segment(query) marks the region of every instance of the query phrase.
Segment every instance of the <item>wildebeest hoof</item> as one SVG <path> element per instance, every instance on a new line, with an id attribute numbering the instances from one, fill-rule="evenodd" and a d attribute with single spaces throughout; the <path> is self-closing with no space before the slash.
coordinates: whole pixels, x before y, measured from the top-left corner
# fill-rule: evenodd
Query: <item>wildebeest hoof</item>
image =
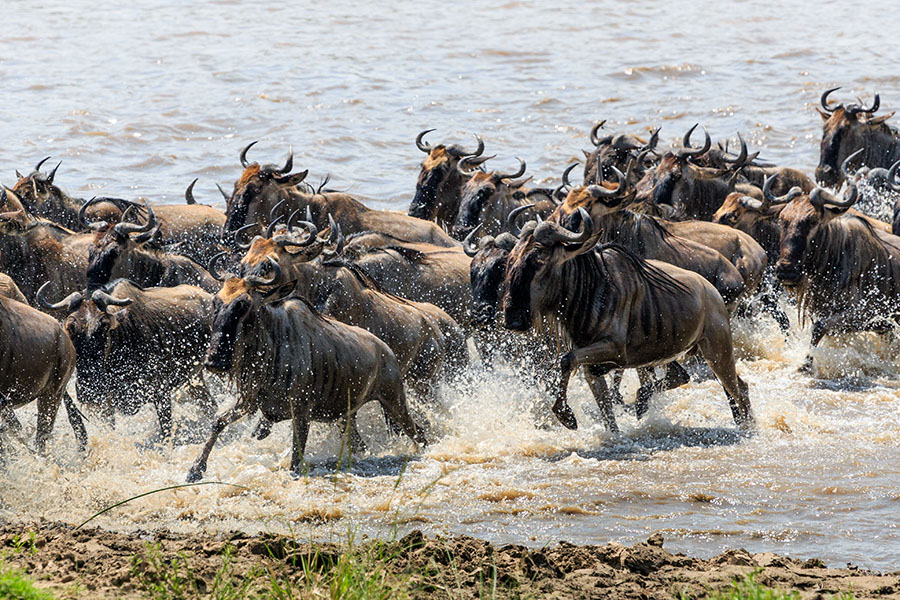
<path id="1" fill-rule="evenodd" d="M 272 428 L 272 424 L 269 420 L 262 416 L 256 427 L 252 433 L 252 437 L 260 441 L 266 439 L 271 433 Z"/>
<path id="2" fill-rule="evenodd" d="M 811 358 L 806 360 L 802 366 L 798 368 L 797 372 L 802 374 L 811 375 L 813 366 L 813 362 Z"/>
<path id="3" fill-rule="evenodd" d="M 197 466 L 193 466 L 190 470 L 187 476 L 186 481 L 189 483 L 194 483 L 202 480 L 205 467 L 201 468 Z"/>
<path id="4" fill-rule="evenodd" d="M 558 406 L 554 405 L 552 409 L 553 412 L 563 426 L 571 430 L 577 430 L 577 421 L 573 411 L 567 404 L 562 404 Z"/>

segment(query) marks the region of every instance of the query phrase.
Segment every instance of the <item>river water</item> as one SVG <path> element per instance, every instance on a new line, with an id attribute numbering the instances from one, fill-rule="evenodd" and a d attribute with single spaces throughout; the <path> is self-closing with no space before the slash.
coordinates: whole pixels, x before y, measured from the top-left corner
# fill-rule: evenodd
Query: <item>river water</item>
<path id="1" fill-rule="evenodd" d="M 497 168 L 512 167 L 521 155 L 538 182 L 550 182 L 588 146 L 587 133 L 594 120 L 607 119 L 610 131 L 642 132 L 659 125 L 666 144 L 698 121 L 717 139 L 741 133 L 770 161 L 813 171 L 822 124 L 814 110 L 822 89 L 842 84 L 841 100 L 881 92 L 883 110 L 891 111 L 900 99 L 893 32 L 877 2 L 854 11 L 837 4 L 737 2 L 714 10 L 698 3 L 585 1 L 564 6 L 554 2 L 452 3 L 396 1 L 382 7 L 353 2 L 255 3 L 234 1 L 114 3 L 10 1 L 6 7 L 0 62 L 4 101 L 0 180 L 8 185 L 46 154 L 64 162 L 55 181 L 74 196 L 111 195 L 177 202 L 188 182 L 198 176 L 197 200 L 223 206 L 215 181 L 229 189 L 240 172 L 237 152 L 249 141 L 260 139 L 249 158 L 279 163 L 293 145 L 297 169 L 309 168 L 313 183 L 331 172 L 333 186 L 373 198 L 378 207 L 406 209 L 422 155 L 412 143 L 418 130 L 436 128 L 429 140 L 471 143 L 471 133 L 481 133 Z M 662 530 L 669 548 L 706 556 L 736 545 L 881 569 L 896 569 L 900 546 L 896 515 L 900 505 L 900 370 L 896 347 L 865 334 L 822 345 L 812 378 L 795 372 L 808 348 L 809 330 L 798 325 L 786 339 L 765 319 L 736 323 L 741 375 L 748 381 L 760 431 L 750 440 L 736 436 L 721 388 L 712 381 L 692 383 L 655 400 L 647 421 L 620 414 L 623 435 L 611 439 L 600 426 L 586 385 L 576 377 L 570 390 L 581 426 L 577 433 L 542 427 L 548 400 L 503 369 L 489 376 L 472 369 L 469 383 L 443 388 L 439 406 L 415 408 L 433 426 L 435 443 L 419 455 L 403 440 L 389 440 L 372 410 L 363 418 L 372 453 L 335 475 L 340 435 L 326 426 L 315 426 L 309 447 L 311 477 L 294 480 L 287 474 L 289 431 L 283 423 L 263 442 L 251 440 L 243 423 L 212 453 L 207 479 L 237 483 L 248 489 L 211 486 L 162 492 L 107 513 L 93 523 L 115 530 L 274 531 L 319 538 L 399 534 L 416 526 L 432 533 L 465 533 L 496 541 L 541 545 L 564 539 L 577 543 L 632 542 Z M 182 481 L 200 446 L 192 444 L 142 450 L 156 423 L 149 408 L 109 429 L 92 419 L 90 451 L 80 458 L 61 414 L 47 460 L 16 451 L 0 471 L 0 520 L 77 522 L 119 499 Z M 20 417 L 33 428 L 34 408 L 25 408 Z"/>

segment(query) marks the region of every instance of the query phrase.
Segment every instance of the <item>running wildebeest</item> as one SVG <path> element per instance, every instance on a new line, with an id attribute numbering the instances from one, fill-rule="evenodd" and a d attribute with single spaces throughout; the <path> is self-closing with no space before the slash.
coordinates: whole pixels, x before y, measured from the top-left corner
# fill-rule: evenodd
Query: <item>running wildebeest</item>
<path id="1" fill-rule="evenodd" d="M 235 405 L 215 421 L 209 438 L 188 474 L 188 481 L 200 480 L 207 467 L 207 460 L 219 434 L 228 425 L 258 410 L 272 423 L 290 419 L 292 423 L 291 473 L 300 475 L 310 422 L 344 420 L 353 416 L 361 406 L 371 401 L 379 402 L 388 416 L 418 445 L 426 445 L 426 439 L 409 415 L 400 367 L 391 349 L 371 333 L 321 315 L 304 298 L 293 296 L 294 282 L 284 283 L 281 270 L 276 261 L 270 261 L 273 275 L 267 279 L 251 276 L 244 279 L 229 277 L 215 298 L 212 340 L 204 362 L 207 370 L 231 376 L 240 395 Z"/>
<path id="2" fill-rule="evenodd" d="M 664 364 L 697 347 L 724 387 L 736 424 L 743 429 L 753 429 L 754 422 L 746 385 L 736 374 L 728 314 L 721 296 L 710 283 L 696 274 L 665 263 L 644 261 L 622 247 L 614 244 L 602 246 L 594 253 L 596 237 L 590 215 L 582 208 L 580 212 L 581 231 L 574 232 L 550 221 L 539 224 L 531 234 L 520 239 L 510 256 L 503 304 L 505 327 L 517 331 L 525 331 L 546 321 L 570 350 L 559 361 L 560 375 L 553 412 L 566 427 L 577 428 L 577 422 L 567 402 L 566 388 L 572 372 L 579 366 L 587 366 L 585 375 L 610 431 L 618 431 L 610 394 L 603 376 L 613 369 L 635 368 Z"/>
<path id="3" fill-rule="evenodd" d="M 172 393 L 181 388 L 199 405 L 205 417 L 212 418 L 216 405 L 203 385 L 186 385 L 202 371 L 200 363 L 210 338 L 210 322 L 212 311 L 212 296 L 200 288 L 187 285 L 143 289 L 127 280 L 118 280 L 87 293 L 76 292 L 55 303 L 50 303 L 38 291 L 37 302 L 46 310 L 66 312 L 65 327 L 75 347 L 77 370 L 76 389 L 79 403 L 98 411 L 108 423 L 113 424 L 116 412 L 132 416 L 146 403 L 155 406 L 159 424 L 158 440 L 166 440 L 172 432 Z"/>

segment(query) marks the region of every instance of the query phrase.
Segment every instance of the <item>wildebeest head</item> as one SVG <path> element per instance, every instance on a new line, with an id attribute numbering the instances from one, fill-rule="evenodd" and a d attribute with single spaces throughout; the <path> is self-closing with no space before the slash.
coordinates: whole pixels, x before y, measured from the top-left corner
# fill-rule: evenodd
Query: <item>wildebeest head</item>
<path id="1" fill-rule="evenodd" d="M 518 159 L 520 168 L 515 173 L 468 171 L 471 163 L 468 157 L 459 162 L 458 169 L 468 180 L 464 185 L 458 214 L 453 226 L 452 235 L 458 239 L 464 239 L 477 225 L 482 224 L 484 232 L 497 234 L 501 231 L 508 213 L 507 206 L 512 203 L 525 200 L 525 193 L 520 189 L 530 178 L 518 179 L 525 173 L 526 165 L 522 159 Z"/>
<path id="2" fill-rule="evenodd" d="M 518 215 L 532 207 L 524 206 L 511 211 L 508 221 L 510 231 L 494 236 L 484 236 L 475 242 L 475 236 L 480 229 L 479 225 L 464 239 L 463 248 L 466 255 L 472 258 L 470 265 L 470 283 L 472 298 L 470 324 L 475 327 L 485 327 L 494 324 L 506 274 L 507 260 L 511 251 L 516 244 L 519 236 L 528 235 L 534 228 L 537 222 L 529 221 L 520 232 L 515 223 Z"/>
<path id="3" fill-rule="evenodd" d="M 551 219 L 565 226 L 570 227 L 578 224 L 572 222 L 578 220 L 580 208 L 586 210 L 595 221 L 609 213 L 623 208 L 628 205 L 634 194 L 628 194 L 627 184 L 628 174 L 624 174 L 615 167 L 611 167 L 611 174 L 617 178 L 617 182 L 614 187 L 611 182 L 603 181 L 602 185 L 594 184 L 580 186 L 572 188 L 568 193 L 564 201 L 556 210 Z M 630 175 L 632 165 L 635 159 L 631 160 L 627 171 Z"/>
<path id="4" fill-rule="evenodd" d="M 53 182 L 61 161 L 48 173 L 41 172 L 41 166 L 51 157 L 47 156 L 36 164 L 33 172 L 28 175 L 24 176 L 17 172 L 18 180 L 13 189 L 16 194 L 28 211 L 35 215 L 50 218 L 54 218 L 63 204 L 63 193 Z"/>
<path id="5" fill-rule="evenodd" d="M 88 289 L 93 290 L 117 278 L 130 276 L 135 251 L 142 245 L 152 239 L 158 231 L 158 221 L 150 206 L 146 204 L 147 218 L 145 223 L 139 224 L 125 221 L 112 225 L 103 222 L 91 223 L 84 220 L 84 213 L 95 199 L 91 199 L 82 206 L 79 217 L 84 226 L 96 232 L 94 244 L 90 247 L 87 274 Z"/>
<path id="6" fill-rule="evenodd" d="M 844 199 L 840 199 L 822 188 L 816 187 L 808 196 L 802 193 L 799 188 L 795 188 L 795 197 L 789 201 L 779 215 L 779 222 L 781 229 L 779 257 L 775 265 L 775 273 L 779 280 L 787 286 L 797 286 L 803 278 L 803 261 L 811 241 L 819 230 L 830 223 L 834 219 L 844 214 L 856 201 L 858 194 L 856 186 L 851 184 L 847 191 Z"/>
<path id="7" fill-rule="evenodd" d="M 484 149 L 483 139 L 476 135 L 477 147 L 474 152 L 468 152 L 458 145 L 447 146 L 443 144 L 433 146 L 423 141 L 423 137 L 434 129 L 429 129 L 419 133 L 416 139 L 416 147 L 427 155 L 421 165 L 417 181 L 415 194 L 408 211 L 407 215 L 431 221 L 441 216 L 451 224 L 458 205 L 450 207 L 439 206 L 439 200 L 447 191 L 454 187 L 461 188 L 464 180 L 456 168 L 461 158 L 471 156 L 469 163 L 473 167 L 489 159 L 491 157 L 482 157 Z"/>
<path id="8" fill-rule="evenodd" d="M 885 122 L 893 113 L 876 117 L 872 116 L 880 106 L 880 97 L 876 92 L 872 106 L 867 108 L 857 104 L 828 106 L 828 95 L 841 88 L 835 88 L 824 91 L 820 101 L 823 109 L 818 111 L 824 121 L 819 164 L 815 171 L 816 180 L 821 184 L 827 186 L 838 186 L 844 179 L 844 175 L 839 168 L 846 158 L 861 148 L 866 148 L 866 163 L 870 166 L 888 166 L 883 163 L 885 158 L 890 159 L 889 153 L 894 136 L 890 128 Z"/>
<path id="9" fill-rule="evenodd" d="M 584 175 L 583 180 L 585 184 L 596 183 L 611 178 L 613 174 L 611 170 L 614 167 L 622 171 L 626 170 L 629 162 L 634 160 L 641 151 L 653 152 L 658 142 L 660 128 L 653 131 L 648 142 L 636 136 L 623 133 L 598 137 L 598 129 L 606 122 L 604 121 L 592 127 L 590 138 L 596 149 L 591 152 L 584 151 L 585 158 Z M 643 159 L 637 166 L 637 173 L 638 177 L 644 173 Z"/>
<path id="10" fill-rule="evenodd" d="M 553 296 L 559 293 L 559 286 L 550 281 L 554 270 L 568 260 L 593 249 L 595 239 L 591 217 L 583 208 L 578 208 L 582 229 L 578 232 L 573 232 L 554 222 L 546 221 L 538 225 L 530 235 L 523 235 L 509 255 L 507 266 L 506 288 L 503 301 L 505 328 L 517 331 L 527 331 L 532 325 L 532 315 L 537 313 L 536 309 L 552 301 Z"/>
<path id="11" fill-rule="evenodd" d="M 243 278 L 232 276 L 225 277 L 224 285 L 214 298 L 214 312 L 211 341 L 203 365 L 212 372 L 225 373 L 232 371 L 236 355 L 239 354 L 240 342 L 245 335 L 249 335 L 255 322 L 254 313 L 267 302 L 279 299 L 293 292 L 294 282 L 282 285 L 283 276 L 281 268 L 273 258 L 267 258 L 272 274 L 270 278 L 251 276 Z"/>
<path id="12" fill-rule="evenodd" d="M 109 368 L 111 340 L 111 333 L 120 326 L 120 321 L 127 315 L 128 307 L 133 302 L 132 298 L 117 298 L 109 292 L 119 281 L 100 289 L 96 289 L 91 292 L 74 292 L 65 298 L 55 303 L 51 303 L 43 296 L 51 282 L 46 283 L 37 291 L 36 300 L 40 306 L 50 311 L 58 311 L 67 314 L 64 326 L 76 350 L 77 386 L 79 401 L 86 404 L 98 404 L 104 401 L 104 391 L 116 382 L 110 381 Z"/>
<path id="13" fill-rule="evenodd" d="M 235 185 L 231 196 L 227 202 L 225 232 L 233 232 L 246 224 L 260 222 L 268 216 L 272 208 L 284 198 L 285 192 L 299 185 L 308 174 L 307 170 L 293 174 L 289 173 L 293 167 L 293 155 L 291 151 L 285 164 L 281 167 L 269 164 L 261 165 L 255 162 L 249 163 L 246 157 L 247 152 L 256 142 L 252 142 L 241 151 L 240 160 L 244 170 Z"/>

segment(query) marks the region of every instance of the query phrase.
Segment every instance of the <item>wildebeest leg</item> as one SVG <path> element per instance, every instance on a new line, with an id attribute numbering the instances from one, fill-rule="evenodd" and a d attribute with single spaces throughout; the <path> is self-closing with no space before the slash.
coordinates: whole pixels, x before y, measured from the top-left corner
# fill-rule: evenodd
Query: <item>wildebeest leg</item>
<path id="1" fill-rule="evenodd" d="M 340 423 L 342 435 L 342 445 L 347 437 L 349 437 L 349 448 L 352 455 L 364 453 L 368 448 L 359 431 L 356 414 L 355 413 L 348 418 L 345 414 Z"/>
<path id="2" fill-rule="evenodd" d="M 776 321 L 779 327 L 783 333 L 787 333 L 790 329 L 790 322 L 788 317 L 777 302 L 777 298 L 770 290 L 759 295 L 759 299 L 763 307 Z"/>
<path id="3" fill-rule="evenodd" d="M 0 394 L 0 419 L 5 422 L 7 426 L 12 432 L 17 434 L 21 432 L 22 426 L 14 412 L 7 396 Z"/>
<path id="4" fill-rule="evenodd" d="M 46 447 L 46 443 L 49 438 L 52 431 L 57 413 L 61 400 L 59 395 L 41 395 L 37 401 L 37 427 L 35 443 L 36 450 L 39 454 L 43 454 Z"/>
<path id="5" fill-rule="evenodd" d="M 676 361 L 672 361 L 666 364 L 666 372 L 662 379 L 656 380 L 648 380 L 652 374 L 652 370 L 639 369 L 638 372 L 641 379 L 641 386 L 637 392 L 636 407 L 636 415 L 638 419 L 642 418 L 649 408 L 649 400 L 655 394 L 670 390 L 690 382 L 690 376 L 686 370 Z"/>
<path id="6" fill-rule="evenodd" d="M 577 429 L 577 421 L 573 412 L 567 402 L 567 388 L 574 366 L 572 363 L 572 358 L 573 352 L 568 352 L 559 359 L 559 377 L 557 382 L 556 399 L 551 410 L 563 426 L 573 430 Z"/>
<path id="7" fill-rule="evenodd" d="M 385 412 L 393 421 L 397 423 L 406 435 L 416 443 L 423 447 L 428 444 L 423 432 L 414 422 L 409 412 L 404 390 L 401 385 L 397 394 L 393 397 L 379 397 L 378 400 Z"/>
<path id="8" fill-rule="evenodd" d="M 613 404 L 623 406 L 624 402 L 620 389 L 621 384 L 624 374 L 624 369 L 617 369 L 611 372 L 611 378 L 610 393 Z"/>
<path id="9" fill-rule="evenodd" d="M 736 425 L 747 432 L 755 428 L 755 421 L 749 399 L 747 384 L 737 376 L 733 354 L 731 334 L 727 318 L 724 318 L 724 323 L 712 324 L 708 322 L 705 331 L 706 335 L 699 343 L 701 353 L 721 383 L 727 395 Z"/>
<path id="10" fill-rule="evenodd" d="M 73 430 L 75 438 L 79 445 L 79 450 L 83 452 L 86 448 L 88 440 L 85 426 L 83 422 L 83 416 L 75 404 L 68 392 L 63 391 L 63 400 L 66 410 L 68 419 Z"/>
<path id="11" fill-rule="evenodd" d="M 303 458 L 308 437 L 310 412 L 308 403 L 299 404 L 299 402 L 292 400 L 292 408 L 291 412 L 292 418 L 292 443 L 291 464 L 290 471 L 292 475 L 298 476 L 302 475 Z"/>
<path id="12" fill-rule="evenodd" d="M 195 482 L 201 479 L 207 467 L 207 460 L 211 451 L 212 450 L 219 435 L 225 427 L 253 412 L 257 409 L 257 404 L 255 400 L 250 400 L 240 399 L 230 410 L 220 417 L 217 418 L 213 424 L 210 436 L 203 448 L 200 455 L 191 467 L 187 477 L 187 482 Z"/>
<path id="13" fill-rule="evenodd" d="M 606 370 L 601 365 L 589 365 L 585 371 L 585 378 L 603 415 L 608 430 L 613 434 L 617 434 L 619 430 L 615 417 L 613 409 L 611 393 L 604 378 Z"/>
<path id="14" fill-rule="evenodd" d="M 825 335 L 832 335 L 838 333 L 847 333 L 861 331 L 873 331 L 882 333 L 892 328 L 891 322 L 872 322 L 859 313 L 851 313 L 841 312 L 814 322 L 811 334 L 811 349 L 816 347 L 821 341 Z M 803 365 L 799 370 L 806 373 L 811 371 L 813 363 L 812 351 L 807 356 Z"/>

